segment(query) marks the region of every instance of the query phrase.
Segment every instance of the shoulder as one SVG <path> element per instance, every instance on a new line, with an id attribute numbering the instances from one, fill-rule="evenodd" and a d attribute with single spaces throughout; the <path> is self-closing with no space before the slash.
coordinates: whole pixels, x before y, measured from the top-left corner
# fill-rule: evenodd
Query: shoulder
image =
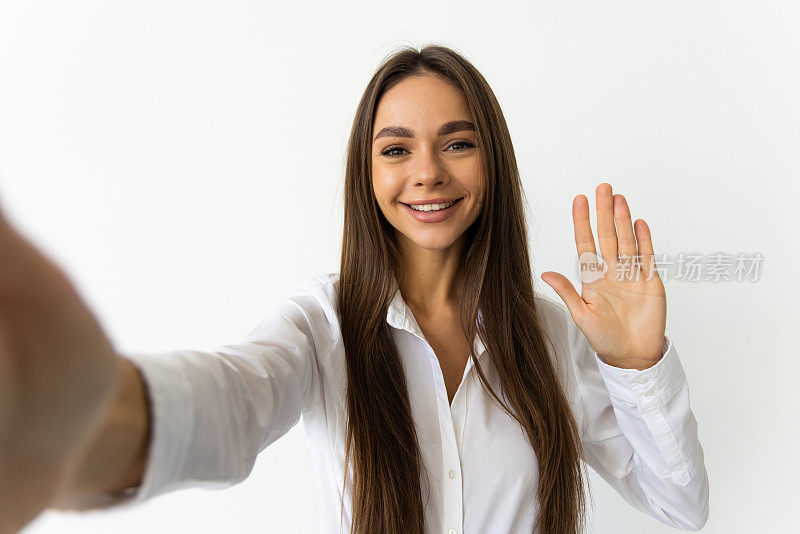
<path id="1" fill-rule="evenodd" d="M 310 311 L 315 309 L 323 313 L 328 320 L 333 323 L 338 323 L 338 314 L 337 314 L 339 283 L 339 272 L 329 272 L 327 273 L 320 273 L 304 279 L 297 283 L 292 292 L 289 298 L 298 302 L 305 307 L 308 307 Z"/>
<path id="2" fill-rule="evenodd" d="M 541 308 L 549 313 L 562 313 L 567 311 L 565 306 L 559 301 L 545 294 L 535 291 L 534 296 L 537 305 L 540 305 Z"/>
<path id="3" fill-rule="evenodd" d="M 573 359 L 580 360 L 585 360 L 592 352 L 587 340 L 575 322 L 565 304 L 561 301 L 546 295 L 536 293 L 535 298 L 538 312 L 547 335 Z"/>
<path id="4" fill-rule="evenodd" d="M 571 317 L 565 305 L 561 302 L 551 297 L 535 291 L 534 297 L 537 310 L 545 326 L 549 331 L 556 330 L 560 331 L 566 328 Z"/>
<path id="5" fill-rule="evenodd" d="M 318 349 L 331 347 L 341 335 L 338 312 L 338 288 L 339 272 L 330 272 L 317 274 L 300 280 L 282 304 L 281 308 L 284 315 L 291 315 L 296 324 L 301 324 L 304 331 L 308 331 L 312 336 Z M 327 349 L 321 351 L 327 352 Z"/>
<path id="6" fill-rule="evenodd" d="M 314 330 L 321 330 L 325 327 L 338 326 L 338 316 L 336 309 L 338 286 L 338 273 L 324 273 L 301 279 L 297 282 L 276 302 L 271 305 L 264 322 L 290 320 L 303 331 Z"/>
<path id="7" fill-rule="evenodd" d="M 555 298 L 536 293 L 535 297 L 538 312 L 548 339 L 552 344 L 551 356 L 565 393 L 572 407 L 576 420 L 580 422 L 581 436 L 584 432 L 583 409 L 580 401 L 581 389 L 580 381 L 585 374 L 585 369 L 591 370 L 594 364 L 591 358 L 589 345 L 582 333 L 575 323 L 565 304 Z"/>

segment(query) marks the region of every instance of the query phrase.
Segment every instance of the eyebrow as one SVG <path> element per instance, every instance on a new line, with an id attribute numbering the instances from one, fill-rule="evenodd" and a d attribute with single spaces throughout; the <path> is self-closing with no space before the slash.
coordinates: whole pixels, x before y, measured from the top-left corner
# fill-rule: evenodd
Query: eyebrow
<path id="1" fill-rule="evenodd" d="M 476 127 L 472 122 L 465 120 L 455 120 L 444 123 L 439 129 L 437 136 L 443 136 L 460 131 L 469 130 L 476 131 Z M 414 138 L 414 133 L 412 129 L 400 126 L 387 126 L 379 131 L 375 136 L 373 141 L 381 137 L 401 137 Z"/>

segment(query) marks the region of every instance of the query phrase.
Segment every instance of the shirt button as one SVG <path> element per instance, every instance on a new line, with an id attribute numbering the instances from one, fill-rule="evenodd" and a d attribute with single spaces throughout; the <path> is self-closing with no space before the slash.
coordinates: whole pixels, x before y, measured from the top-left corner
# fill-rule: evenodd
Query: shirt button
<path id="1" fill-rule="evenodd" d="M 653 397 L 651 396 L 655 395 L 655 391 L 652 389 L 648 391 L 644 394 L 648 397 Z"/>
<path id="2" fill-rule="evenodd" d="M 644 383 L 648 382 L 649 378 L 645 376 L 639 376 L 637 377 L 633 378 L 634 382 L 640 383 Z"/>
<path id="3" fill-rule="evenodd" d="M 454 479 L 456 478 L 456 474 L 454 470 L 450 470 L 449 473 L 449 475 L 450 479 Z"/>
<path id="4" fill-rule="evenodd" d="M 448 534 L 458 534 L 458 533 L 457 529 L 453 528 L 451 528 L 448 530 Z"/>

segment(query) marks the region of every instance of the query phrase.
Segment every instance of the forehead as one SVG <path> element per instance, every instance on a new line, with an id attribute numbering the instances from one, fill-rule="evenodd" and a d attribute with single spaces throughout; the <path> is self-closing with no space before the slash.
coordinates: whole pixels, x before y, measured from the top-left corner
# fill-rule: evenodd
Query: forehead
<path id="1" fill-rule="evenodd" d="M 407 126 L 415 130 L 436 130 L 441 123 L 458 119 L 471 120 L 470 110 L 463 92 L 449 83 L 433 75 L 407 77 L 383 94 L 377 106 L 374 124 L 374 132 L 387 125 Z"/>

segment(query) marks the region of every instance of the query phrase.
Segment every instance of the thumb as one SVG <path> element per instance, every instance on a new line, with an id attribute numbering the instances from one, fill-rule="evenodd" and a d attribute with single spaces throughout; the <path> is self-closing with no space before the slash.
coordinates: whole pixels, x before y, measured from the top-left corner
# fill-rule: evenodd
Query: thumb
<path id="1" fill-rule="evenodd" d="M 542 280 L 555 290 L 555 291 L 565 304 L 573 318 L 577 319 L 582 310 L 580 306 L 584 303 L 581 297 L 567 278 L 559 273 L 551 271 L 548 271 L 541 274 Z"/>

